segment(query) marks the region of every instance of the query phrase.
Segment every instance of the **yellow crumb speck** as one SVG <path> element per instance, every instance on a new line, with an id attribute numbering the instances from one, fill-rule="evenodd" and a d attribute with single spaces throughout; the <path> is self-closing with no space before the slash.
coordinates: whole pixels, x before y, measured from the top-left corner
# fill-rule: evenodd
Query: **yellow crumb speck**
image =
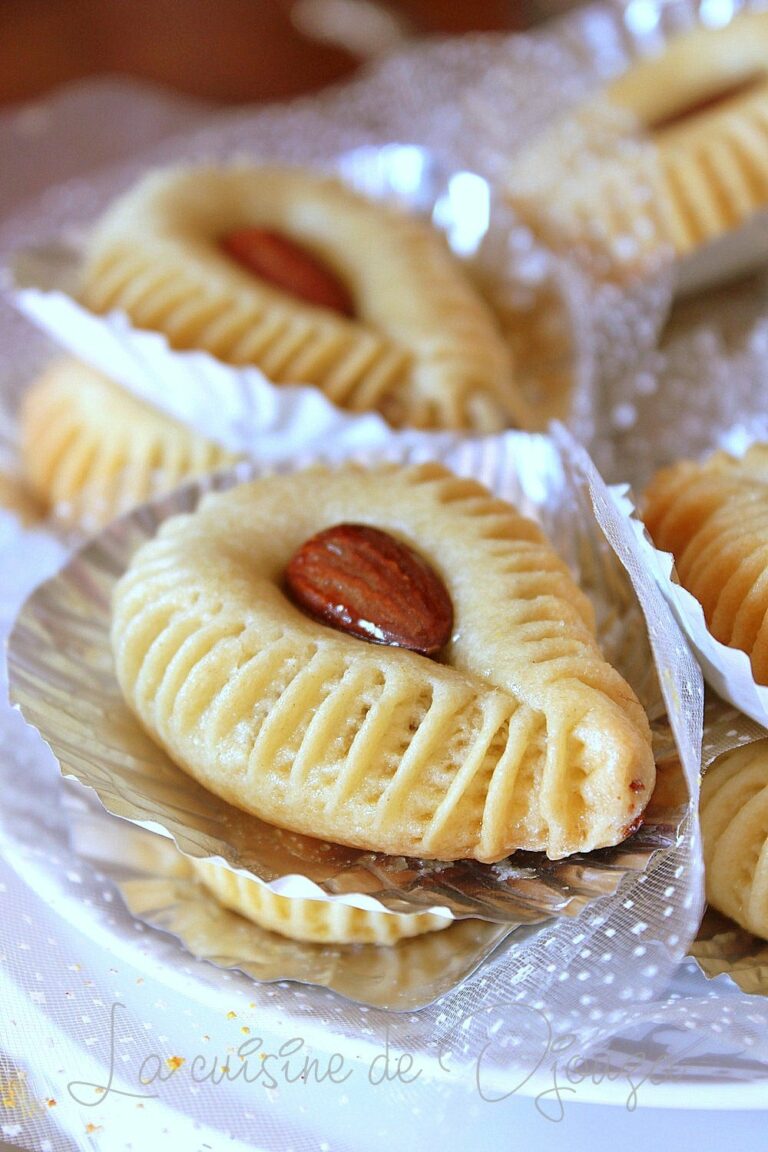
<path id="1" fill-rule="evenodd" d="M 18 1070 L 12 1076 L 6 1077 L 0 1075 L 0 1107 L 8 1111 L 13 1111 L 19 1116 L 28 1117 L 33 1115 L 40 1110 L 41 1104 L 31 1093 L 26 1081 L 26 1073 L 22 1070 Z"/>
<path id="2" fill-rule="evenodd" d="M 247 1026 L 242 1026 L 241 1028 L 241 1032 L 247 1035 L 250 1034 L 250 1028 Z"/>
<path id="3" fill-rule="evenodd" d="M 185 1062 L 184 1058 L 177 1056 L 171 1056 L 166 1058 L 165 1062 L 168 1068 L 172 1071 L 178 1070 Z"/>
<path id="4" fill-rule="evenodd" d="M 226 1018 L 230 1020 L 234 1019 L 237 1017 L 237 1013 L 232 1010 L 231 1010 L 226 1013 Z"/>
<path id="5" fill-rule="evenodd" d="M 55 1098 L 50 1098 L 46 1100 L 46 1103 L 49 1108 L 52 1108 L 57 1106 L 57 1102 Z"/>
<path id="6" fill-rule="evenodd" d="M 99 1125 L 89 1122 L 85 1128 L 86 1133 L 91 1134 L 103 1130 L 103 1126 Z"/>

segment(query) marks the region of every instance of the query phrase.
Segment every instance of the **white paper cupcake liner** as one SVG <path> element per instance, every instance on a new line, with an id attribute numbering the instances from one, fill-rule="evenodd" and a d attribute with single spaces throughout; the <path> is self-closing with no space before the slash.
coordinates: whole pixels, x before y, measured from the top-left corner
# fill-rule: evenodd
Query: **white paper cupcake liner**
<path id="1" fill-rule="evenodd" d="M 202 351 L 179 352 L 171 348 L 164 334 L 135 329 L 126 315 L 118 312 L 102 317 L 91 313 L 65 292 L 31 287 L 18 292 L 16 300 L 23 313 L 73 355 L 105 373 L 141 399 L 194 428 L 203 428 L 207 436 L 235 453 L 257 454 L 263 459 L 278 459 L 297 449 L 318 450 L 331 438 L 352 450 L 359 445 L 385 442 L 392 432 L 378 413 L 350 414 L 330 403 L 318 389 L 299 385 L 274 385 L 256 367 L 234 369 Z M 80 258 L 73 252 L 71 258 L 74 265 Z"/>

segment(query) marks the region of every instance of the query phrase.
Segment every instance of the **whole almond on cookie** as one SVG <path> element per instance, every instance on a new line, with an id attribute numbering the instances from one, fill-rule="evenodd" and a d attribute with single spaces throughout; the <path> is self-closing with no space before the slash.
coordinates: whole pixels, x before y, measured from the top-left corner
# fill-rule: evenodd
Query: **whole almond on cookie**
<path id="1" fill-rule="evenodd" d="M 377 643 L 404 647 L 429 656 L 438 652 L 450 638 L 453 625 L 453 607 L 445 585 L 429 564 L 412 549 L 388 533 L 362 524 L 340 524 L 319 533 L 305 542 L 293 556 L 286 570 L 286 584 L 294 602 L 312 616 L 346 633 Z"/>
<path id="2" fill-rule="evenodd" d="M 344 284 L 319 258 L 280 232 L 256 227 L 235 230 L 223 237 L 220 243 L 225 252 L 245 268 L 274 286 L 313 305 L 329 309 L 349 317 L 354 316 L 355 310 L 351 296 Z"/>

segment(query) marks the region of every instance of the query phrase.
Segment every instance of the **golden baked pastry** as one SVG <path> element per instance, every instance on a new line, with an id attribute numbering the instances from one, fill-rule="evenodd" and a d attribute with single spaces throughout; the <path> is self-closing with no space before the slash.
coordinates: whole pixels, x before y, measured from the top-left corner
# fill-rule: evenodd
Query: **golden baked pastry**
<path id="1" fill-rule="evenodd" d="M 673 554 L 680 583 L 701 603 L 709 630 L 719 642 L 746 652 L 750 657 L 753 675 L 757 683 L 768 684 L 768 445 L 756 444 L 738 459 L 720 451 L 701 464 L 685 460 L 659 472 L 648 487 L 643 499 L 643 517 L 656 547 Z"/>
<path id="2" fill-rule="evenodd" d="M 161 331 L 176 349 L 201 349 L 233 365 L 256 365 L 275 383 L 316 384 L 334 404 L 357 411 L 378 410 L 394 426 L 494 431 L 526 420 L 514 382 L 509 353 L 490 313 L 439 236 L 425 224 L 354 193 L 334 179 L 296 168 L 234 166 L 226 168 L 179 168 L 152 173 L 122 197 L 95 228 L 87 251 L 81 291 L 82 302 L 97 313 L 123 309 L 137 326 Z M 321 263 L 350 295 L 355 317 L 301 298 L 288 285 L 300 286 L 308 260 Z M 258 230 L 259 250 L 283 287 L 253 270 L 249 239 Z"/>
<path id="3" fill-rule="evenodd" d="M 744 12 L 722 28 L 699 27 L 673 38 L 660 54 L 637 61 L 595 99 L 571 114 L 557 129 L 514 160 L 513 183 L 530 164 L 535 188 L 540 181 L 534 170 L 552 168 L 556 175 L 555 197 L 561 202 L 561 217 L 570 217 L 572 227 L 616 250 L 617 258 L 634 260 L 627 242 L 633 240 L 638 254 L 669 245 L 678 260 L 678 287 L 688 291 L 753 263 L 767 253 L 758 236 L 735 236 L 760 212 L 768 207 L 768 12 Z M 580 134 L 585 138 L 567 167 L 561 167 L 557 141 Z M 604 154 L 594 128 L 596 122 L 605 130 L 612 114 L 616 139 Z M 638 133 L 653 145 L 652 162 L 647 151 L 621 145 Z M 710 244 L 727 236 L 731 241 L 707 254 Z M 589 163 L 582 160 L 593 142 L 595 151 Z M 538 218 L 537 203 L 528 202 L 528 211 Z"/>
<path id="4" fill-rule="evenodd" d="M 728 26 L 717 29 L 699 28 L 675 39 L 660 56 L 638 63 L 607 89 L 607 99 L 636 116 L 644 129 L 650 132 L 659 152 L 659 184 L 648 207 L 678 255 L 684 255 L 711 240 L 736 229 L 743 221 L 768 205 L 768 12 L 756 12 L 739 14 Z"/>
<path id="5" fill-rule="evenodd" d="M 30 526 L 43 519 L 44 509 L 27 487 L 22 478 L 6 472 L 0 472 L 0 507 L 13 513 L 23 525 Z"/>
<path id="6" fill-rule="evenodd" d="M 136 505 L 173 488 L 188 478 L 221 468 L 235 459 L 229 452 L 130 395 L 99 372 L 76 360 L 61 360 L 50 367 L 29 387 L 20 413 L 21 455 L 24 474 L 31 489 L 59 519 L 85 530 L 95 530 Z"/>
<path id="7" fill-rule="evenodd" d="M 761 740 L 724 754 L 707 771 L 702 782 L 700 805 L 707 897 L 709 903 L 752 933 L 768 939 L 768 740 Z"/>
<path id="8" fill-rule="evenodd" d="M 444 929 L 452 923 L 449 918 L 426 912 L 402 914 L 365 910 L 336 902 L 288 897 L 275 893 L 265 885 L 211 861 L 193 859 L 192 863 L 198 878 L 213 893 L 220 903 L 262 927 L 293 939 L 319 943 L 388 945 L 402 939 Z"/>
<path id="9" fill-rule="evenodd" d="M 117 675 L 124 697 L 149 732 L 181 767 L 219 796 L 275 825 L 365 849 L 428 858 L 498 860 L 519 848 L 546 852 L 553 858 L 616 843 L 627 837 L 651 795 L 655 774 L 647 717 L 628 684 L 599 654 L 591 605 L 538 527 L 479 485 L 432 463 L 414 467 L 314 469 L 260 480 L 205 499 L 195 514 L 173 517 L 137 553 L 114 591 L 112 639 Z M 454 609 L 453 633 L 437 661 L 400 647 L 370 643 L 312 620 L 284 594 L 284 573 L 293 555 L 320 530 L 350 522 L 376 527 L 415 549 L 444 582 Z M 371 603 L 373 623 L 382 599 L 408 617 L 408 604 L 388 597 L 386 572 Z M 378 576 L 368 567 L 360 582 L 375 589 Z"/>

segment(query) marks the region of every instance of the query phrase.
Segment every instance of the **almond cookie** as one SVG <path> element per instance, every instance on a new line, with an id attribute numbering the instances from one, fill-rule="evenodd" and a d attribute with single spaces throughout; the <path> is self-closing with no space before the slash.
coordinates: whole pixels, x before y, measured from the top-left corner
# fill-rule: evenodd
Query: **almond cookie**
<path id="1" fill-rule="evenodd" d="M 552 168 L 556 175 L 555 197 L 560 203 L 561 216 L 570 217 L 571 225 L 631 262 L 647 249 L 669 247 L 675 255 L 678 291 L 691 291 L 756 265 L 766 257 L 765 228 L 756 219 L 768 206 L 768 12 L 739 13 L 725 28 L 700 27 L 673 38 L 658 55 L 639 60 L 592 101 L 577 110 L 558 126 L 561 137 L 552 132 L 515 160 L 514 180 L 520 167 L 533 166 L 532 179 L 541 181 L 535 170 Z M 560 167 L 561 148 L 553 150 L 555 140 L 582 134 L 585 138 L 571 165 Z M 609 123 L 612 115 L 616 139 L 603 155 L 593 125 Z M 652 153 L 627 146 L 633 136 L 651 143 Z M 537 204 L 529 201 L 528 210 L 538 217 Z M 584 162 L 593 141 L 594 157 Z"/>
<path id="2" fill-rule="evenodd" d="M 54 364 L 28 389 L 20 414 L 22 466 L 28 485 L 59 519 L 86 531 L 94 530 L 138 504 L 172 489 L 190 477 L 221 468 L 235 459 L 229 452 L 138 400 L 97 371 L 78 361 L 66 360 Z"/>
<path id="3" fill-rule="evenodd" d="M 768 940 L 768 741 L 762 740 L 734 750 L 720 757 L 705 774 L 701 790 L 700 807 L 707 894 L 709 903 L 752 933 Z"/>
<path id="4" fill-rule="evenodd" d="M 275 893 L 265 885 L 208 860 L 191 860 L 199 879 L 224 906 L 262 927 L 293 939 L 318 943 L 390 945 L 399 940 L 443 929 L 454 922 L 449 918 L 432 913 L 399 914 L 360 909 L 337 902 L 288 897 Z"/>
<path id="5" fill-rule="evenodd" d="M 642 516 L 657 548 L 672 553 L 680 582 L 701 604 L 709 630 L 719 642 L 748 653 L 756 682 L 768 685 L 768 445 L 755 444 L 740 460 L 720 451 L 701 464 L 685 460 L 659 472 L 645 491 Z"/>
<path id="6" fill-rule="evenodd" d="M 174 517 L 136 554 L 114 593 L 112 639 L 117 675 L 124 697 L 145 726 L 181 767 L 221 798 L 278 826 L 364 849 L 425 858 L 499 860 L 518 848 L 547 852 L 553 858 L 617 843 L 628 835 L 651 795 L 655 774 L 647 717 L 627 682 L 600 656 L 591 606 L 537 526 L 479 485 L 432 463 L 414 467 L 314 469 L 255 481 L 204 500 L 195 514 Z M 443 583 L 453 609 L 447 639 L 434 660 L 404 646 L 445 613 L 435 608 L 432 576 Z M 353 550 L 333 533 L 325 562 L 318 565 L 318 537 L 339 526 L 363 528 Z M 301 571 L 296 604 L 287 593 L 286 571 L 311 540 L 310 567 Z M 433 572 L 423 579 L 394 559 L 398 546 L 411 549 Z M 369 542 L 367 529 L 393 538 L 389 551 Z M 317 599 L 324 588 L 327 612 Z"/>
<path id="7" fill-rule="evenodd" d="M 80 299 L 95 312 L 125 311 L 136 326 L 163 332 L 175 349 L 201 349 L 233 365 L 257 365 L 273 383 L 314 384 L 336 405 L 357 411 L 379 410 L 393 426 L 491 431 L 523 423 L 526 417 L 514 382 L 509 352 L 491 314 L 436 231 L 421 222 L 358 195 L 334 179 L 296 168 L 240 167 L 179 168 L 152 173 L 119 200 L 96 227 L 88 246 Z"/>

